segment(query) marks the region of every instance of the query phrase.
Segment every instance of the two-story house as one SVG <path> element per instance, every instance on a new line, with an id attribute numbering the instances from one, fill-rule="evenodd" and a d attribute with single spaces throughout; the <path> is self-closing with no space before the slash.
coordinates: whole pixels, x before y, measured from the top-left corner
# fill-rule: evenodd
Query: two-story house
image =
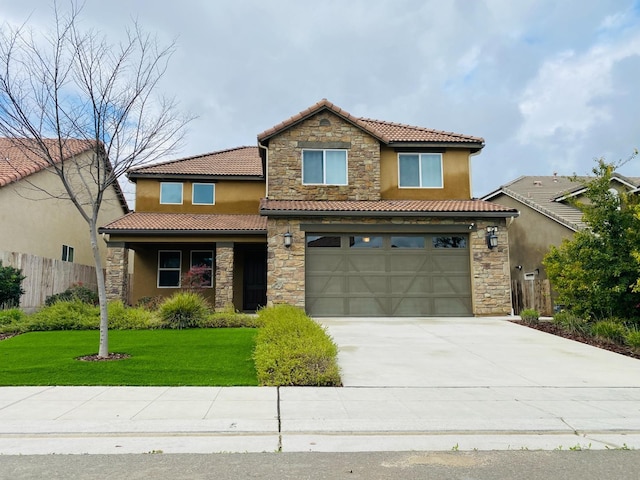
<path id="1" fill-rule="evenodd" d="M 258 147 L 244 147 L 132 170 L 128 177 L 137 183 L 137 211 L 103 227 L 112 254 L 108 287 L 113 297 L 121 294 L 126 248 L 135 250 L 133 299 L 175 291 L 192 265 L 207 269 L 211 278 L 209 294 L 218 308 L 231 303 L 238 309 L 250 310 L 261 304 L 287 303 L 299 306 L 316 316 L 450 316 L 507 314 L 511 311 L 506 219 L 519 215 L 516 209 L 471 198 L 470 158 L 485 146 L 482 138 L 357 117 L 324 100 L 258 135 Z"/>

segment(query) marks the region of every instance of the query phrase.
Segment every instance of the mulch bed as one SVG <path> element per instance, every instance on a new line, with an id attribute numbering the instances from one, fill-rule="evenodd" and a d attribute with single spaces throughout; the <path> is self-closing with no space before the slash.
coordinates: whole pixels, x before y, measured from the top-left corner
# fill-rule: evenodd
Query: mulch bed
<path id="1" fill-rule="evenodd" d="M 75 358 L 78 360 L 91 362 L 110 361 L 126 359 L 131 357 L 131 355 L 123 353 L 109 353 L 107 357 L 101 357 L 96 354 L 88 355 Z"/>
<path id="2" fill-rule="evenodd" d="M 605 339 L 575 333 L 575 334 L 565 331 L 559 326 L 547 321 L 543 321 L 533 324 L 526 323 L 521 321 L 513 321 L 515 323 L 548 333 L 558 336 L 576 341 L 627 356 L 638 359 L 640 359 L 640 352 L 635 351 L 631 347 L 614 343 Z"/>

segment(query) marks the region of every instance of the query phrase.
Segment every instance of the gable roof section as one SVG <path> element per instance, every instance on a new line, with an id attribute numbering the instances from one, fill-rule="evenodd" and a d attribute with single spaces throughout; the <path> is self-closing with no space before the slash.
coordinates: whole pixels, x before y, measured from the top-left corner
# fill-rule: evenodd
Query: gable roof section
<path id="1" fill-rule="evenodd" d="M 258 135 L 258 141 L 263 142 L 268 140 L 272 137 L 324 110 L 328 110 L 368 133 L 383 143 L 388 145 L 398 143 L 428 143 L 456 145 L 462 144 L 476 150 L 480 150 L 484 145 L 484 138 L 476 137 L 402 124 L 365 118 L 356 117 L 325 99 L 321 101 Z"/>
<path id="2" fill-rule="evenodd" d="M 167 178 L 174 177 L 249 177 L 257 179 L 263 179 L 263 169 L 258 147 L 245 146 L 165 162 L 133 169 L 129 171 L 128 177 L 133 180 L 148 177 L 162 177 Z"/>
<path id="3" fill-rule="evenodd" d="M 518 211 L 495 203 L 478 200 L 392 200 L 366 201 L 307 201 L 262 199 L 260 205 L 260 215 L 277 216 L 369 216 L 387 217 L 402 216 L 443 217 L 484 217 L 501 218 L 518 216 Z"/>
<path id="4" fill-rule="evenodd" d="M 3 137 L 0 140 L 0 188 L 23 179 L 49 167 L 49 163 L 40 158 L 37 153 L 38 148 L 34 141 L 33 149 L 29 147 L 27 139 L 15 139 Z M 66 139 L 64 146 L 64 154 L 63 161 L 85 152 L 93 150 L 95 144 L 93 141 L 77 139 Z M 129 213 L 129 208 L 125 196 L 117 179 L 113 184 L 119 202 L 124 213 Z M 57 148 L 58 139 L 44 139 L 45 147 L 54 153 Z M 57 164 L 61 161 L 58 155 L 53 154 L 53 158 Z"/>
<path id="5" fill-rule="evenodd" d="M 99 228 L 99 233 L 144 235 L 169 234 L 199 234 L 250 233 L 259 234 L 266 233 L 267 219 L 258 215 L 227 215 L 205 214 L 163 213 L 139 212 L 133 212 L 104 226 Z"/>
<path id="6" fill-rule="evenodd" d="M 16 182 L 30 175 L 47 168 L 50 165 L 36 154 L 37 146 L 34 141 L 33 149 L 28 148 L 27 139 L 14 139 L 4 137 L 0 139 L 0 187 Z M 94 144 L 90 141 L 74 139 L 70 139 L 65 142 L 65 159 L 69 158 L 92 149 Z M 57 140 L 53 139 L 45 139 L 45 146 L 52 151 L 56 148 Z M 60 158 L 54 157 L 57 164 L 60 162 Z"/>

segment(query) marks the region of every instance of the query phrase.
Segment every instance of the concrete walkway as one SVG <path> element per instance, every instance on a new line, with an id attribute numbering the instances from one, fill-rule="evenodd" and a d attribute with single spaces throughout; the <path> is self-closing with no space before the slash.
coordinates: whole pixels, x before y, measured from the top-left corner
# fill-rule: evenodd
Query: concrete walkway
<path id="1" fill-rule="evenodd" d="M 343 371 L 344 388 L 279 387 L 0 387 L 0 454 L 97 453 L 192 453 L 286 451 L 478 450 L 515 449 L 640 448 L 640 361 L 512 324 L 504 319 L 460 318 L 448 319 L 321 319 L 340 348 L 339 360 Z"/>

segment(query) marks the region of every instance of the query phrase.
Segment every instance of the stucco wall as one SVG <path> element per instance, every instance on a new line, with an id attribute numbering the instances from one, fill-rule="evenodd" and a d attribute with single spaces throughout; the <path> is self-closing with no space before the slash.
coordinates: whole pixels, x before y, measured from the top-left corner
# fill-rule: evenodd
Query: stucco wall
<path id="1" fill-rule="evenodd" d="M 160 204 L 160 181 L 149 179 L 138 179 L 136 185 L 136 204 L 135 208 L 137 212 L 189 213 L 224 214 L 257 214 L 259 209 L 259 200 L 265 196 L 265 181 L 244 181 L 222 180 L 215 183 L 215 205 L 192 205 L 192 181 L 183 181 L 183 201 L 182 205 Z M 169 180 L 173 182 L 180 182 L 180 180 Z"/>
<path id="2" fill-rule="evenodd" d="M 45 170 L 28 176 L 29 183 L 24 180 L 0 188 L 0 250 L 27 253 L 47 258 L 61 259 L 62 245 L 74 247 L 74 263 L 93 266 L 94 262 L 91 249 L 88 225 L 72 203 L 68 200 L 56 199 L 46 195 L 42 191 L 58 193 L 62 190 L 58 176 Z M 104 199 L 99 219 L 99 226 L 121 217 L 124 213 L 114 189 L 109 189 Z M 104 266 L 106 261 L 106 243 L 99 239 L 99 244 Z"/>
<path id="3" fill-rule="evenodd" d="M 287 200 L 380 200 L 380 146 L 377 140 L 329 111 L 323 111 L 269 139 L 268 152 L 268 195 L 270 199 Z M 302 185 L 302 152 L 303 148 L 345 148 L 347 152 L 348 176 L 348 185 L 343 186 L 331 185 Z"/>
<path id="4" fill-rule="evenodd" d="M 471 196 L 470 169 L 470 150 L 448 149 L 443 153 L 443 188 L 398 188 L 398 152 L 391 148 L 384 146 L 381 149 L 381 198 L 388 199 L 433 200 L 469 200 Z"/>

